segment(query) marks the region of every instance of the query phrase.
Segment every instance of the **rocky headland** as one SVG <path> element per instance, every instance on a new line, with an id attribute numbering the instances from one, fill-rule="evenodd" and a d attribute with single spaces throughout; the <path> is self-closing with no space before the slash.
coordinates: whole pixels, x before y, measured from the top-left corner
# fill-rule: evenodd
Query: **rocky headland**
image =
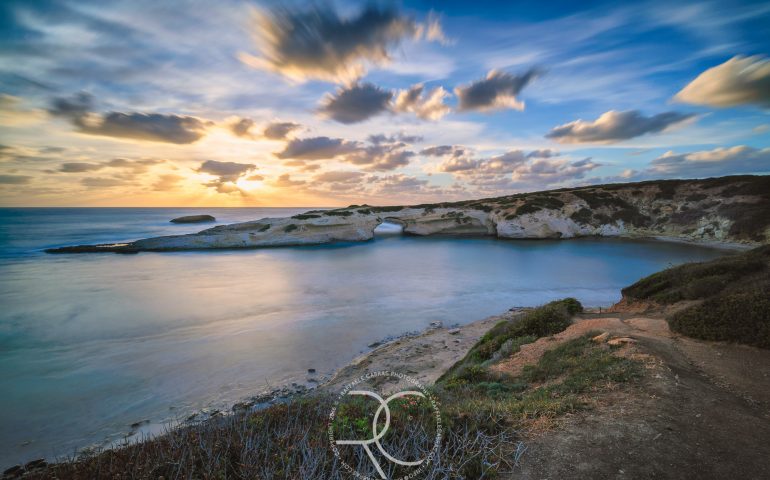
<path id="1" fill-rule="evenodd" d="M 702 243 L 754 246 L 770 241 L 770 176 L 732 176 L 697 180 L 672 180 L 592 186 L 519 194 L 476 200 L 404 206 L 379 206 L 357 205 L 329 210 L 314 210 L 286 218 L 270 218 L 210 228 L 197 233 L 150 238 L 128 243 L 74 246 L 50 249 L 49 253 L 77 253 L 100 252 L 135 253 L 142 251 L 268 247 L 366 241 L 373 238 L 375 228 L 383 222 L 400 224 L 407 235 L 490 236 L 511 239 L 554 239 L 593 236 L 638 238 L 647 237 Z"/>

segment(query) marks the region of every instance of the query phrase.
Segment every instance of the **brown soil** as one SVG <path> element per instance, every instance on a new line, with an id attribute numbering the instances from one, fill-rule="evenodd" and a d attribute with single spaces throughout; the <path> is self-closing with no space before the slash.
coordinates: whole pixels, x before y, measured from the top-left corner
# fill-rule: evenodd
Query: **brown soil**
<path id="1" fill-rule="evenodd" d="M 595 408 L 562 418 L 556 427 L 542 435 L 530 436 L 525 442 L 528 447 L 517 468 L 508 478 L 544 479 L 589 478 L 593 479 L 616 478 L 715 478 L 770 478 L 770 351 L 745 346 L 699 341 L 673 334 L 663 318 L 633 313 L 631 308 L 622 313 L 583 315 L 566 331 L 549 339 L 542 339 L 520 353 L 527 357 L 526 361 L 513 358 L 499 366 L 506 371 L 517 372 L 523 364 L 535 361 L 544 351 L 560 342 L 592 330 L 608 332 L 610 337 L 630 337 L 636 341 L 621 348 L 622 354 L 642 361 L 645 367 L 643 378 L 638 384 L 600 395 L 594 399 Z"/>

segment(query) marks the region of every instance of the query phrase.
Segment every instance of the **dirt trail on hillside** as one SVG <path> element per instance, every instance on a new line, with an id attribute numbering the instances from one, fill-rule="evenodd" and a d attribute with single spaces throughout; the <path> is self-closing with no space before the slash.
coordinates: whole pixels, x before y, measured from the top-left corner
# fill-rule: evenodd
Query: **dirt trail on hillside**
<path id="1" fill-rule="evenodd" d="M 595 408 L 562 418 L 554 430 L 525 440 L 528 448 L 519 467 L 508 477 L 529 479 L 610 478 L 626 479 L 649 478 L 730 478 L 749 479 L 770 478 L 770 351 L 718 342 L 704 342 L 673 334 L 662 317 L 630 312 L 581 315 L 573 325 L 560 334 L 524 346 L 520 353 L 496 366 L 500 371 L 516 374 L 526 364 L 536 362 L 544 352 L 567 340 L 591 331 L 606 332 L 610 340 L 615 337 L 631 338 L 633 343 L 625 343 L 620 353 L 642 361 L 645 367 L 643 379 L 638 384 L 597 396 Z"/>

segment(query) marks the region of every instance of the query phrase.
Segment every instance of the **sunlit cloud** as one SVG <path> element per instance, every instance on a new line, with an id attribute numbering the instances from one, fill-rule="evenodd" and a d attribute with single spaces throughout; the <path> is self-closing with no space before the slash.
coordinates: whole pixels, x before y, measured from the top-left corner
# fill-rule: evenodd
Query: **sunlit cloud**
<path id="1" fill-rule="evenodd" d="M 233 162 L 226 162 L 211 160 L 207 160 L 201 164 L 197 171 L 199 173 L 204 173 L 218 178 L 204 184 L 207 186 L 216 188 L 219 193 L 228 193 L 243 192 L 234 184 L 246 174 L 258 168 L 253 164 L 249 164 Z"/>
<path id="2" fill-rule="evenodd" d="M 717 107 L 728 107 L 747 104 L 770 108 L 770 60 L 759 56 L 735 56 L 724 63 L 706 70 L 675 95 L 674 100 L 684 103 Z"/>
<path id="3" fill-rule="evenodd" d="M 507 108 L 519 110 L 524 110 L 524 103 L 518 99 L 519 92 L 541 74 L 540 70 L 532 69 L 519 76 L 496 70 L 490 71 L 485 78 L 473 82 L 467 85 L 456 87 L 455 92 L 459 102 L 458 110 L 462 112 L 467 111 L 488 111 Z"/>
<path id="4" fill-rule="evenodd" d="M 561 143 L 614 143 L 648 134 L 661 132 L 694 118 L 694 115 L 675 112 L 666 112 L 648 117 L 635 110 L 629 111 L 607 111 L 594 121 L 578 120 L 553 128 L 545 137 Z"/>
<path id="5" fill-rule="evenodd" d="M 421 84 L 411 86 L 410 89 L 400 90 L 397 95 L 393 107 L 394 112 L 409 112 L 414 113 L 417 117 L 422 119 L 436 121 L 441 119 L 451 111 L 450 107 L 443 102 L 452 95 L 442 87 L 437 87 L 428 92 L 425 91 L 425 87 Z"/>

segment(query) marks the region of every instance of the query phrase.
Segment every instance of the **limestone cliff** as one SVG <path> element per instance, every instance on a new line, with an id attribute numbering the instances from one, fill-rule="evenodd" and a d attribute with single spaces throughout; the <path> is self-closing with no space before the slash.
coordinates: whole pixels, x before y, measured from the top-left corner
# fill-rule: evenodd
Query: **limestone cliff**
<path id="1" fill-rule="evenodd" d="M 363 241 L 372 239 L 375 227 L 384 221 L 400 223 L 408 235 L 487 235 L 513 239 L 568 238 L 587 236 L 656 237 L 706 243 L 727 243 L 751 245 L 770 243 L 770 176 L 738 176 L 698 180 L 675 180 L 592 186 L 512 195 L 472 201 L 406 206 L 371 207 L 366 205 L 330 210 L 315 210 L 289 218 L 267 218 L 256 221 L 215 227 L 194 234 L 151 238 L 125 244 L 81 246 L 52 249 L 51 253 L 67 253 L 112 251 L 130 253 L 138 251 L 281 246 L 328 243 L 338 241 Z"/>

